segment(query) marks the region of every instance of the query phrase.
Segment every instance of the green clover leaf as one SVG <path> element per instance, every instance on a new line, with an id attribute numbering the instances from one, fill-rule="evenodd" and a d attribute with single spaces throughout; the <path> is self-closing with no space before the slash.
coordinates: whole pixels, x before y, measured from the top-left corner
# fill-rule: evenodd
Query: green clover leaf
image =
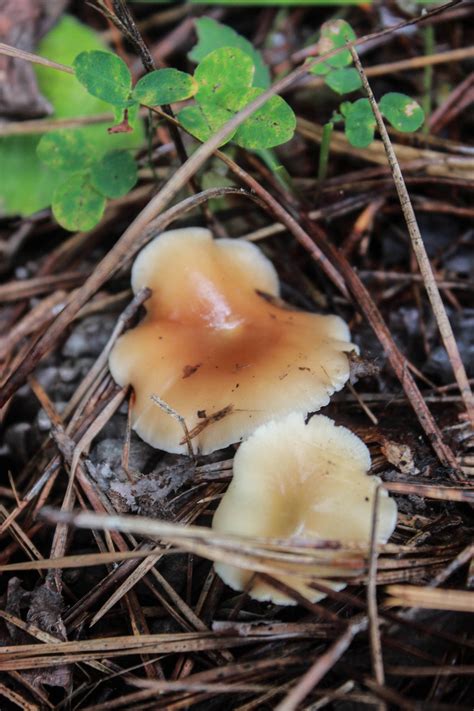
<path id="1" fill-rule="evenodd" d="M 395 129 L 404 132 L 411 132 L 415 131 L 421 127 L 425 119 L 424 111 L 418 103 L 409 97 L 401 93 L 391 92 L 384 95 L 379 103 L 380 110 L 383 115 Z"/>
<path id="2" fill-rule="evenodd" d="M 293 137 L 296 126 L 296 118 L 293 111 L 286 101 L 279 96 L 273 96 L 260 108 L 241 124 L 234 137 L 234 141 L 242 147 L 253 150 L 268 149 L 286 142 Z M 262 94 L 263 90 L 256 88 L 250 88 L 242 95 L 241 106 L 246 105 Z"/>
<path id="3" fill-rule="evenodd" d="M 61 226 L 71 231 L 86 231 L 92 229 L 100 220 L 105 208 L 106 200 L 89 182 L 87 173 L 76 173 L 71 175 L 57 187 L 53 195 L 52 206 L 54 217 Z"/>
<path id="4" fill-rule="evenodd" d="M 337 48 L 341 48 L 345 47 L 347 41 L 352 41 L 356 39 L 355 33 L 349 23 L 341 19 L 325 22 L 321 28 L 321 37 L 319 43 L 319 47 L 320 55 Z M 350 51 L 346 49 L 325 60 L 333 68 L 346 67 L 352 63 L 352 57 Z"/>
<path id="5" fill-rule="evenodd" d="M 91 161 L 91 157 L 90 149 L 82 132 L 67 130 L 47 133 L 42 136 L 37 147 L 37 154 L 41 161 L 52 168 L 62 170 L 74 170 L 81 169 L 88 165 Z"/>
<path id="6" fill-rule="evenodd" d="M 240 49 L 233 47 L 225 47 L 213 51 L 204 58 L 195 70 L 194 77 L 199 86 L 196 98 L 197 103 L 206 102 L 221 103 L 225 104 L 226 98 L 229 94 L 229 90 L 237 90 L 241 88 L 251 88 L 255 68 L 251 57 Z"/>
<path id="7" fill-rule="evenodd" d="M 373 141 L 376 123 L 368 98 L 363 98 L 358 100 L 348 107 L 345 101 L 343 113 L 345 117 L 345 134 L 350 143 L 355 147 L 363 148 L 368 146 Z"/>
<path id="8" fill-rule="evenodd" d="M 75 59 L 73 64 L 77 78 L 90 94 L 114 105 L 125 106 L 130 103 L 130 95 L 132 84 L 131 74 L 127 66 L 120 57 L 112 53 L 92 50 L 80 53 Z"/>
<path id="9" fill-rule="evenodd" d="M 193 96 L 198 89 L 198 85 L 195 79 L 187 73 L 171 68 L 166 68 L 154 71 L 142 77 L 137 83 L 132 92 L 132 97 L 138 102 L 150 106 L 158 106 L 184 100 Z"/>
<path id="10" fill-rule="evenodd" d="M 118 198 L 128 193 L 136 183 L 138 178 L 137 173 L 137 166 L 135 161 L 129 153 L 124 151 L 113 151 L 108 153 L 100 160 L 93 165 L 91 169 L 90 178 L 92 186 L 99 192 L 106 197 L 113 198 Z"/>
<path id="11" fill-rule="evenodd" d="M 203 142 L 207 140 L 218 130 L 232 117 L 233 113 L 222 107 L 216 104 L 208 103 L 185 107 L 179 112 L 178 118 L 183 127 L 191 134 Z M 231 140 L 235 133 L 235 129 L 230 135 L 219 144 L 220 146 L 224 145 Z"/>
<path id="12" fill-rule="evenodd" d="M 341 95 L 352 92 L 360 88 L 362 84 L 360 77 L 356 69 L 352 67 L 346 68 L 335 69 L 329 72 L 325 78 L 325 82 L 332 90 Z"/>
<path id="13" fill-rule="evenodd" d="M 255 72 L 252 85 L 263 88 L 268 88 L 271 82 L 269 69 L 264 62 L 261 54 L 248 40 L 237 33 L 234 29 L 211 18 L 207 17 L 203 17 L 196 20 L 195 24 L 198 37 L 198 41 L 192 50 L 188 55 L 189 59 L 197 63 L 202 61 L 206 56 L 215 50 L 225 47 L 231 47 L 240 49 L 252 58 L 255 68 Z"/>

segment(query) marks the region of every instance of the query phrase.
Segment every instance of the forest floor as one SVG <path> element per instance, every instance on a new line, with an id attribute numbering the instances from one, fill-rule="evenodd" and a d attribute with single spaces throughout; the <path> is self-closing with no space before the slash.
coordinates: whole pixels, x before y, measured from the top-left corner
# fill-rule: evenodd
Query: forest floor
<path id="1" fill-rule="evenodd" d="M 130 262 L 101 272 L 100 263 L 139 212 L 178 169 L 179 160 L 166 122 L 154 126 L 152 164 L 146 147 L 141 152 L 139 184 L 126 196 L 110 202 L 102 221 L 91 231 L 71 235 L 58 226 L 48 208 L 30 216 L 0 218 L 0 355 L 8 400 L 2 410 L 0 502 L 0 709 L 228 709 L 382 709 L 471 710 L 474 694 L 474 642 L 467 623 L 473 610 L 473 516 L 474 436 L 468 410 L 455 377 L 456 366 L 439 337 L 439 316 L 428 299 L 382 142 L 378 136 L 369 148 L 353 148 L 336 127 L 325 181 L 316 180 L 322 127 L 339 103 L 319 77 L 297 81 L 283 93 L 299 118 L 295 137 L 276 151 L 290 178 L 285 184 L 254 154 L 235 148 L 231 157 L 296 219 L 300 233 L 281 225 L 271 208 L 228 194 L 177 218 L 172 226 L 207 225 L 221 236 L 254 240 L 277 267 L 284 299 L 292 308 L 342 315 L 362 356 L 353 365 L 352 382 L 321 411 L 356 433 L 371 450 L 372 468 L 398 502 L 398 524 L 387 548 L 365 560 L 360 574 L 341 592 L 330 590 L 324 601 L 285 607 L 256 601 L 225 586 L 213 571 L 212 557 L 223 545 L 185 533 L 189 523 L 209 528 L 216 505 L 228 487 L 235 446 L 193 459 L 154 450 L 129 429 L 130 390 L 118 388 L 107 369 L 107 356 L 118 335 L 141 317 L 144 309 L 130 291 Z M 360 45 L 359 53 L 375 95 L 399 90 L 417 98 L 427 111 L 427 128 L 413 135 L 390 132 L 437 285 L 471 384 L 474 380 L 474 258 L 472 193 L 474 181 L 472 48 L 473 4 L 460 2 L 426 20 Z M 336 13 L 350 22 L 359 37 L 410 19 L 408 2 L 348 7 L 240 8 L 220 5 L 205 12 L 249 38 L 262 52 L 275 78 L 289 72 L 305 58 L 321 24 Z M 164 8 L 142 3 L 132 7 L 144 39 L 157 63 L 190 70 L 187 54 L 196 40 L 193 20 L 204 12 L 203 7 L 171 4 Z M 154 538 L 133 531 L 69 528 L 40 513 L 46 506 L 56 510 L 141 515 L 157 522 Z M 95 30 L 139 73 L 143 70 L 133 49 L 92 4 L 71 3 L 70 12 Z M 243 186 L 236 175 L 212 156 L 196 175 L 202 187 Z M 104 277 L 80 305 L 77 297 L 91 273 Z M 55 330 L 56 316 L 70 303 L 78 305 L 68 322 Z M 177 524 L 181 542 L 158 526 L 163 522 Z M 321 269 L 320 252 L 333 264 L 334 272 Z M 174 200 L 175 205 L 192 193 L 186 185 Z M 192 151 L 197 142 L 185 135 L 185 150 Z M 39 360 L 31 348 L 40 341 L 44 347 Z"/>

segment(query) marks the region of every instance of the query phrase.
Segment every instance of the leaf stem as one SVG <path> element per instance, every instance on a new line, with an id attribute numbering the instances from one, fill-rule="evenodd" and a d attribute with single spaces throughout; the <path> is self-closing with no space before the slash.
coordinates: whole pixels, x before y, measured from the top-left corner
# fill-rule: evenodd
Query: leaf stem
<path id="1" fill-rule="evenodd" d="M 423 78 L 424 95 L 423 98 L 422 105 L 425 115 L 425 122 L 422 129 L 425 134 L 429 134 L 430 128 L 429 119 L 431 114 L 432 108 L 433 71 L 433 64 L 428 64 L 424 67 Z M 428 25 L 422 29 L 425 56 L 429 56 L 435 53 L 435 31 L 433 25 Z"/>
<path id="2" fill-rule="evenodd" d="M 322 137 L 320 147 L 319 160 L 318 173 L 319 189 L 321 189 L 322 184 L 326 178 L 330 148 L 331 139 L 334 126 L 331 120 L 323 126 Z"/>

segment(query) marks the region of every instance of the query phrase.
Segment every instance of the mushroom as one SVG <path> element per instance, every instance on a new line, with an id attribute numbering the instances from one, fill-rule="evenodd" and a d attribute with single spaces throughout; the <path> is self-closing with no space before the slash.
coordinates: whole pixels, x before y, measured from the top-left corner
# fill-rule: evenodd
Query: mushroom
<path id="1" fill-rule="evenodd" d="M 291 413 L 284 418 L 261 425 L 238 449 L 233 462 L 233 478 L 214 515 L 212 526 L 218 532 L 242 536 L 287 539 L 294 537 L 324 541 L 369 545 L 374 500 L 379 478 L 367 475 L 371 462 L 368 447 L 353 433 L 325 416 L 315 415 L 307 424 L 300 413 Z M 216 561 L 215 570 L 224 582 L 235 590 L 247 590 L 252 598 L 272 601 L 278 604 L 295 604 L 293 600 L 257 577 L 252 581 L 254 572 Z M 386 543 L 396 526 L 397 506 L 384 489 L 379 489 L 377 542 Z M 273 576 L 315 602 L 325 595 L 309 587 L 308 580 L 301 579 L 301 575 Z M 321 576 L 323 584 L 340 590 L 345 584 L 326 580 L 330 574 L 334 575 L 334 569 L 315 564 L 307 571 L 313 576 Z M 329 550 L 328 562 L 335 559 L 341 563 L 348 552 Z"/>
<path id="2" fill-rule="evenodd" d="M 132 413 L 133 429 L 152 446 L 174 453 L 187 453 L 181 422 L 169 415 L 169 407 L 184 419 L 196 449 L 205 454 L 241 440 L 265 422 L 294 410 L 305 413 L 317 410 L 328 403 L 332 393 L 342 388 L 349 376 L 349 362 L 346 353 L 354 349 L 347 326 L 341 318 L 291 310 L 278 303 L 279 283 L 275 268 L 256 245 L 233 239 L 213 239 L 211 232 L 200 228 L 186 228 L 165 232 L 144 248 L 135 261 L 132 272 L 133 292 L 148 286 L 153 292 L 146 304 L 147 315 L 142 322 L 119 339 L 113 349 L 109 361 L 112 377 L 122 386 L 132 384 L 135 396 Z M 153 394 L 166 403 L 168 412 L 152 401 Z"/>

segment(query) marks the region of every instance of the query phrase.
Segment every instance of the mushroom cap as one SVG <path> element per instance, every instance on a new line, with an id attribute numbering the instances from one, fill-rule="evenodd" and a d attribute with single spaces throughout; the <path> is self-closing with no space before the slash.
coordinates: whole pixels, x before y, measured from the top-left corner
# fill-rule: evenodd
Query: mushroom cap
<path id="1" fill-rule="evenodd" d="M 285 418 L 262 425 L 241 445 L 234 458 L 232 482 L 215 512 L 212 527 L 219 532 L 252 537 L 289 538 L 293 536 L 370 545 L 372 509 L 379 478 L 367 475 L 371 463 L 369 451 L 363 442 L 347 428 L 335 425 L 334 421 L 322 415 L 313 416 L 307 425 L 302 414 L 292 413 Z M 396 526 L 397 510 L 395 503 L 383 488 L 379 492 L 377 542 L 386 543 Z M 235 590 L 247 589 L 253 572 L 222 563 L 215 563 L 215 570 L 225 583 Z M 250 597 L 282 604 L 294 604 L 293 600 L 257 578 L 249 591 Z M 294 575 L 278 577 L 313 602 L 325 596 Z M 337 589 L 344 587 L 344 583 L 335 583 L 325 578 L 335 571 L 316 564 L 310 571 L 312 575 L 321 576 L 322 582 Z M 329 557 L 342 559 L 347 553 L 330 550 Z"/>
<path id="2" fill-rule="evenodd" d="M 152 394 L 157 396 L 183 417 L 192 435 L 194 448 L 205 454 L 243 439 L 263 423 L 292 411 L 314 411 L 327 404 L 334 391 L 341 389 L 349 377 L 349 363 L 346 352 L 353 350 L 347 325 L 338 317 L 288 310 L 262 297 L 260 291 L 277 298 L 279 292 L 278 277 L 272 264 L 255 245 L 238 240 L 214 239 L 207 229 L 190 228 L 170 231 L 153 240 L 138 256 L 132 269 L 132 284 L 135 292 L 145 286 L 151 288 L 153 294 L 146 304 L 147 315 L 138 326 L 119 338 L 111 353 L 109 363 L 112 376 L 122 386 L 132 384 L 135 394 L 131 422 L 137 433 L 152 446 L 176 453 L 187 453 L 182 424 L 152 401 Z"/>

